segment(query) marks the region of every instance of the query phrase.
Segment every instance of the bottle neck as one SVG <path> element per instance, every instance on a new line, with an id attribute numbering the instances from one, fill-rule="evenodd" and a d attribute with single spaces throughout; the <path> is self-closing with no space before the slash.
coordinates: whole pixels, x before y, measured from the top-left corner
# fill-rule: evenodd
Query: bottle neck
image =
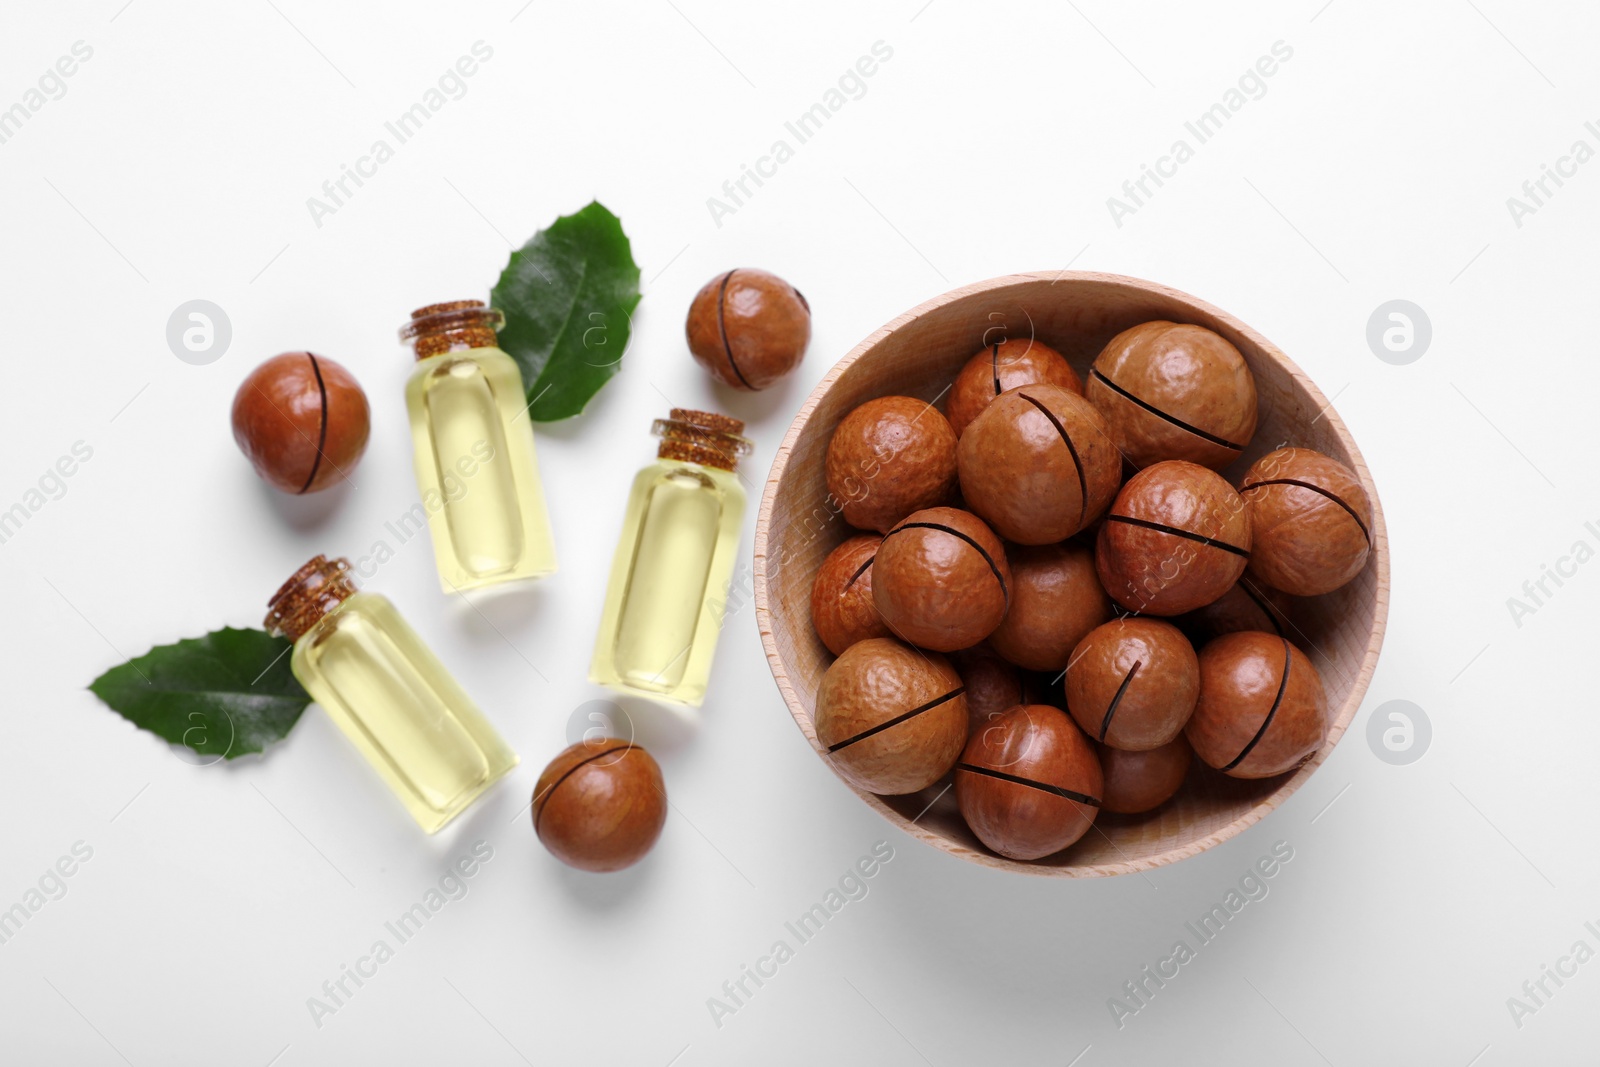
<path id="1" fill-rule="evenodd" d="M 504 323 L 504 314 L 478 300 L 462 300 L 426 306 L 413 312 L 410 320 L 399 332 L 401 340 L 411 343 L 418 360 L 448 352 L 493 347 L 497 347 L 497 331 Z"/>
<path id="2" fill-rule="evenodd" d="M 339 557 L 330 560 L 319 554 L 302 566 L 271 598 L 264 626 L 273 636 L 285 636 L 295 642 L 357 591 L 350 573 L 351 567 L 347 559 Z"/>
<path id="3" fill-rule="evenodd" d="M 684 409 L 672 409 L 668 418 L 655 420 L 651 432 L 662 438 L 657 458 L 693 463 L 732 472 L 736 469 L 739 457 L 749 454 L 754 446 L 743 436 L 744 422 L 720 414 Z"/>

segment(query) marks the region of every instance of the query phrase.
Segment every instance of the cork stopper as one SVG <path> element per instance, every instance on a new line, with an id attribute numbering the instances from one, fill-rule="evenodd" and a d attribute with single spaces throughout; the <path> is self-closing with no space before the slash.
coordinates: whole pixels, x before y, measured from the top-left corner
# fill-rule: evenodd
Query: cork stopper
<path id="1" fill-rule="evenodd" d="M 669 418 L 654 420 L 652 432 L 663 439 L 658 449 L 658 458 L 685 461 L 729 471 L 735 470 L 739 457 L 752 452 L 752 442 L 742 436 L 744 425 L 742 421 L 718 414 L 687 409 L 671 409 Z"/>
<path id="2" fill-rule="evenodd" d="M 357 591 L 349 572 L 351 568 L 347 559 L 339 557 L 330 560 L 319 554 L 302 566 L 271 598 L 264 626 L 273 636 L 285 636 L 295 642 L 331 610 Z"/>
<path id="3" fill-rule="evenodd" d="M 504 323 L 504 313 L 488 307 L 481 300 L 460 300 L 425 306 L 412 312 L 411 320 L 399 330 L 401 341 L 412 342 L 416 358 L 422 359 L 445 352 L 498 346 L 496 332 Z"/>

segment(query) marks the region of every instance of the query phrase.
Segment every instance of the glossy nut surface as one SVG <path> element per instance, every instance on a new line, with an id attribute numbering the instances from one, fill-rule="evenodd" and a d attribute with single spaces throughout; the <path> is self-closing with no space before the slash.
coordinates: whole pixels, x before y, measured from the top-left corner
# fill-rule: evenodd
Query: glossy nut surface
<path id="1" fill-rule="evenodd" d="M 1093 521 L 1113 499 L 1121 480 L 1121 460 L 1100 416 L 1084 398 L 1055 384 L 1022 385 L 997 397 L 969 424 L 960 438 L 958 461 L 961 490 L 967 505 L 1007 540 L 1028 545 L 1055 543 L 1073 535 Z"/>
<path id="2" fill-rule="evenodd" d="M 1257 426 L 1257 395 L 1253 375 L 1239 351 L 1223 337 L 1200 326 L 1152 320 L 1113 337 L 1094 362 L 1086 388 L 1086 397 L 1103 414 L 1120 449 L 1137 468 L 1164 460 L 1183 459 L 1217 470 L 1233 462 L 1249 443 Z"/>
<path id="3" fill-rule="evenodd" d="M 913 511 L 949 503 L 957 488 L 957 438 L 943 414 L 925 402 L 910 397 L 890 396 L 869 400 L 844 416 L 830 440 L 825 459 L 825 476 L 829 492 L 840 504 L 845 521 L 856 528 L 886 532 Z"/>
<path id="4" fill-rule="evenodd" d="M 891 530 L 880 545 L 873 566 L 873 596 L 878 612 L 891 632 L 904 641 L 943 653 L 965 648 L 986 639 L 1004 619 L 1009 602 L 1012 579 L 1003 544 L 983 522 L 969 512 L 945 507 L 916 511 Z"/>
<path id="5" fill-rule="evenodd" d="M 1099 577 L 1110 596 L 1129 611 L 1158 616 L 1172 616 L 1195 610 L 1221 597 L 1243 574 L 1251 548 L 1250 525 L 1243 500 L 1223 478 L 1207 468 L 1183 461 L 1166 461 L 1143 469 L 1124 485 L 1097 536 L 1096 558 Z"/>
<path id="6" fill-rule="evenodd" d="M 955 788 L 959 809 L 974 834 L 990 849 L 1011 859 L 1031 860 L 1054 854 L 1081 838 L 1089 829 L 1099 809 L 1103 786 L 1102 772 L 1092 744 L 1063 711 L 1046 705 L 1021 705 L 1005 713 L 970 738 L 956 767 Z"/>
<path id="7" fill-rule="evenodd" d="M 1102 746 L 1098 751 L 1104 777 L 1103 811 L 1122 814 L 1139 814 L 1155 809 L 1175 795 L 1183 783 L 1192 763 L 1192 748 L 1184 735 L 1180 732 L 1173 740 L 1157 748 L 1141 751 L 1130 751 Z"/>
<path id="8" fill-rule="evenodd" d="M 1180 734 L 1194 709 L 1199 692 L 1199 662 L 1190 641 L 1172 624 L 1156 619 L 1131 617 L 1110 621 L 1091 632 L 1073 651 L 1065 680 L 1066 703 L 1074 719 L 1088 735 L 1113 748 L 1140 751 L 1161 747 Z"/>
<path id="9" fill-rule="evenodd" d="M 887 637 L 891 633 L 874 604 L 872 591 L 873 561 L 883 537 L 873 534 L 861 534 L 848 539 L 833 550 L 823 562 L 813 583 L 810 601 L 812 622 L 818 635 L 830 652 L 837 655 L 856 642 L 871 637 Z"/>
<path id="10" fill-rule="evenodd" d="M 1047 384 L 1058 386 L 1079 395 L 1084 393 L 1083 383 L 1066 359 L 1056 350 L 1035 339 L 1022 338 L 995 342 L 973 356 L 956 376 L 946 402 L 946 415 L 958 437 L 986 406 L 1002 393 L 1024 385 Z"/>
<path id="11" fill-rule="evenodd" d="M 1350 469 L 1317 451 L 1290 447 L 1271 452 L 1252 465 L 1240 483 L 1240 492 L 1248 507 L 1252 534 L 1252 555 L 1248 571 L 1268 586 L 1296 596 L 1314 596 L 1334 591 L 1361 572 L 1370 550 L 1371 505 L 1359 480 Z"/>
<path id="12" fill-rule="evenodd" d="M 960 753 L 968 731 L 968 713 L 959 675 L 943 656 L 919 651 L 891 638 L 871 638 L 852 645 L 826 671 L 818 690 L 814 722 L 815 734 L 841 776 L 859 788 L 886 796 L 917 792 L 944 777 Z"/>
<path id="13" fill-rule="evenodd" d="M 1178 617 L 1175 622 L 1197 648 L 1222 634 L 1251 630 L 1268 632 L 1283 636 L 1292 636 L 1295 630 L 1289 614 L 1291 598 L 1276 590 L 1257 584 L 1250 576 L 1248 572 L 1221 597 L 1212 603 Z"/>
<path id="14" fill-rule="evenodd" d="M 721 383 L 742 390 L 763 390 L 794 369 L 804 357 L 811 335 L 810 308 L 801 293 L 781 278 L 762 269 L 742 268 L 723 273 L 705 284 L 693 300 L 686 323 L 687 342 L 696 361 Z"/>
<path id="15" fill-rule="evenodd" d="M 1097 577 L 1093 550 L 1077 544 L 1065 543 L 1041 546 L 1011 546 L 1006 553 L 1011 573 L 1010 606 L 999 626 L 989 636 L 989 644 L 1008 661 L 1022 668 L 1038 671 L 1059 671 L 1066 667 L 1074 649 L 1089 632 L 1111 618 L 1112 606 Z"/>
<path id="16" fill-rule="evenodd" d="M 287 494 L 316 492 L 346 478 L 364 453 L 369 434 L 370 412 L 365 394 L 353 376 L 337 362 L 308 352 L 283 353 L 264 362 L 243 379 L 232 405 L 232 425 L 235 441 L 262 479 Z"/>
<path id="17" fill-rule="evenodd" d="M 962 679 L 969 715 L 969 735 L 986 726 L 997 716 L 1015 706 L 1028 702 L 1025 680 L 1018 668 L 1004 659 L 986 643 L 951 654 L 950 659 Z"/>
<path id="18" fill-rule="evenodd" d="M 606 738 L 594 742 L 582 741 L 561 752 L 542 772 L 535 787 L 532 814 L 534 827 L 541 842 L 561 862 L 579 869 L 596 872 L 616 871 L 632 865 L 648 853 L 658 839 L 667 815 L 666 795 L 659 766 L 643 747 L 615 738 Z"/>
<path id="19" fill-rule="evenodd" d="M 1319 673 L 1306 655 L 1284 638 L 1265 633 L 1245 631 L 1219 637 L 1200 650 L 1200 696 L 1185 731 L 1196 755 L 1209 765 L 1237 778 L 1265 778 L 1288 772 L 1312 757 L 1323 743 L 1327 727 L 1326 701 Z"/>

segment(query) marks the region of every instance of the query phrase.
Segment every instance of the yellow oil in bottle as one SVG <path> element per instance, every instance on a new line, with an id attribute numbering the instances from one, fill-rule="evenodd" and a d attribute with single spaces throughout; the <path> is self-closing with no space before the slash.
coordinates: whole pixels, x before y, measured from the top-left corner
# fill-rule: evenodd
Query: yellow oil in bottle
<path id="1" fill-rule="evenodd" d="M 408 381 L 406 395 L 413 437 L 416 475 L 429 525 L 442 587 L 448 592 L 549 574 L 557 568 L 520 371 L 515 362 L 495 345 L 494 327 L 502 321 L 498 312 L 483 308 L 479 301 L 462 301 L 418 310 L 401 335 L 414 341 L 419 360 Z"/>
<path id="2" fill-rule="evenodd" d="M 295 639 L 290 665 L 295 675 L 396 794 L 419 825 L 429 834 L 439 830 L 518 764 L 518 759 L 443 665 L 384 596 L 356 591 L 347 579 L 348 563 L 317 558 L 284 587 L 296 609 L 282 610 L 276 597 L 268 626 Z"/>
<path id="3" fill-rule="evenodd" d="M 704 700 L 727 592 L 741 535 L 745 495 L 732 468 L 738 454 L 749 449 L 735 420 L 675 409 L 672 419 L 656 423 L 663 436 L 662 457 L 634 478 L 614 559 L 590 673 L 591 680 L 618 690 L 696 707 Z M 715 440 L 718 448 L 686 441 L 697 425 L 690 416 L 723 429 L 700 428 L 701 440 Z M 688 454 L 703 462 L 673 457 Z"/>

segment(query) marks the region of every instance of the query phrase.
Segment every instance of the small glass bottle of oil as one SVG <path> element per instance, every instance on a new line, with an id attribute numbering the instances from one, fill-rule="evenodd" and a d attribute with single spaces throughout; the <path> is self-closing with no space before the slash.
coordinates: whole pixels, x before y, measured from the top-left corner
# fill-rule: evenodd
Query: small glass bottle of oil
<path id="1" fill-rule="evenodd" d="M 441 585 L 447 593 L 507 581 L 540 577 L 556 570 L 554 547 L 537 467 L 523 381 L 517 364 L 498 347 L 496 331 L 504 322 L 503 314 L 474 299 L 433 305 L 416 310 L 399 334 L 413 344 L 418 361 L 407 382 L 406 396 L 414 443 L 415 470 L 433 543 Z"/>
<path id="2" fill-rule="evenodd" d="M 654 421 L 653 432 L 662 438 L 656 462 L 640 471 L 633 483 L 612 570 L 590 672 L 591 681 L 625 692 L 696 707 L 704 697 L 741 531 L 746 496 L 734 472 L 739 457 L 751 451 L 740 421 L 710 413 L 673 408 L 668 419 Z"/>
<path id="3" fill-rule="evenodd" d="M 265 625 L 272 634 L 292 639 L 291 671 L 391 787 L 420 826 L 430 834 L 440 829 L 520 762 L 442 664 L 384 596 L 356 590 L 347 560 L 318 555 L 296 572 L 271 599 Z"/>

